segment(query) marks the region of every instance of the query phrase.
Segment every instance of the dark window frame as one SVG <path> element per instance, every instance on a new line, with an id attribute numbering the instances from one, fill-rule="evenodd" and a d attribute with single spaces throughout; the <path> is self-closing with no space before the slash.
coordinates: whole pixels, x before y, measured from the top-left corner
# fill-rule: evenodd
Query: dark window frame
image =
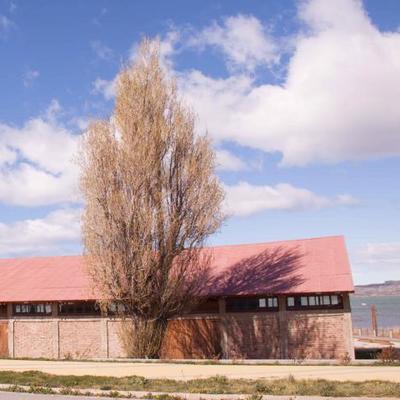
<path id="1" fill-rule="evenodd" d="M 6 318 L 8 315 L 7 304 L 0 304 L 0 318 Z"/>
<path id="2" fill-rule="evenodd" d="M 219 314 L 219 299 L 216 297 L 211 297 L 207 299 L 200 301 L 200 302 L 196 307 L 191 310 L 190 310 L 189 314 Z"/>
<path id="3" fill-rule="evenodd" d="M 275 312 L 279 312 L 279 301 L 278 296 L 237 296 L 233 297 L 228 297 L 225 299 L 226 313 L 246 313 Z M 273 299 L 272 301 L 277 305 L 271 307 L 268 305 L 269 299 Z M 260 304 L 260 300 L 265 300 L 266 306 L 261 308 Z"/>
<path id="4" fill-rule="evenodd" d="M 328 310 L 343 309 L 344 307 L 343 294 L 339 293 L 312 294 L 311 294 L 303 294 L 290 296 L 286 296 L 286 310 Z M 338 300 L 338 304 L 333 304 L 332 297 L 336 296 Z M 289 306 L 289 298 L 294 299 L 294 306 Z M 325 299 L 327 297 L 329 297 L 329 304 L 326 304 Z M 310 305 L 310 298 L 311 299 L 315 299 L 311 301 L 315 303 Z M 304 304 L 305 300 L 307 304 Z"/>
<path id="5" fill-rule="evenodd" d="M 58 304 L 58 314 L 60 317 L 77 316 L 93 316 L 97 317 L 102 315 L 101 310 L 98 304 L 94 301 L 73 301 L 69 302 L 63 302 Z"/>
<path id="6" fill-rule="evenodd" d="M 13 316 L 52 316 L 52 305 L 51 303 L 43 302 L 39 302 L 37 303 L 19 303 L 13 304 L 12 308 Z M 43 306 L 44 310 L 45 311 L 36 311 L 36 306 Z M 29 307 L 29 311 L 22 311 L 22 308 L 26 308 L 24 307 Z M 50 311 L 47 311 L 48 307 L 49 305 L 50 307 Z M 20 311 L 17 311 L 18 308 L 20 308 Z"/>

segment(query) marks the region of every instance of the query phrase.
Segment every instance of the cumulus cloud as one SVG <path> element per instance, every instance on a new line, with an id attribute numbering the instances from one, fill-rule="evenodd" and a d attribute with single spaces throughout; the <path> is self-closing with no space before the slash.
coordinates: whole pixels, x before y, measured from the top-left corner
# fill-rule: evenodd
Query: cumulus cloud
<path id="1" fill-rule="evenodd" d="M 242 217 L 268 210 L 283 210 L 294 211 L 312 209 L 318 209 L 336 206 L 350 206 L 358 203 L 357 199 L 349 195 L 340 195 L 333 198 L 318 195 L 306 189 L 296 187 L 286 183 L 278 184 L 274 186 L 262 185 L 252 185 L 246 182 L 240 182 L 235 185 L 224 185 L 226 193 L 225 212 L 229 215 L 238 216 Z"/>
<path id="2" fill-rule="evenodd" d="M 336 163 L 348 160 L 374 159 L 400 155 L 400 109 L 398 105 L 400 97 L 400 35 L 398 31 L 382 32 L 371 22 L 360 0 L 307 0 L 299 3 L 298 18 L 305 28 L 293 38 L 273 38 L 268 32 L 268 27 L 255 17 L 243 15 L 231 16 L 197 31 L 181 34 L 175 27 L 161 41 L 164 65 L 173 68 L 173 56 L 191 48 L 215 48 L 220 51 L 231 73 L 227 78 L 216 78 L 194 69 L 183 71 L 172 70 L 184 97 L 199 115 L 198 130 L 207 130 L 218 143 L 226 140 L 272 153 L 281 153 L 281 165 L 302 166 L 314 163 Z M 285 67 L 286 74 L 279 84 L 263 83 L 263 71 L 279 61 L 278 43 L 290 40 L 292 52 Z M 93 84 L 95 93 L 102 94 L 108 101 L 115 96 L 115 79 L 109 81 L 98 78 Z M 130 53 L 135 55 L 135 45 Z"/>
<path id="3" fill-rule="evenodd" d="M 3 257 L 28 254 L 33 255 L 45 254 L 43 255 L 58 254 L 65 251 L 68 245 L 73 245 L 78 246 L 80 239 L 80 218 L 81 210 L 68 208 L 54 211 L 50 213 L 43 218 L 29 219 L 13 222 L 9 224 L 0 223 L 0 256 Z"/>
<path id="4" fill-rule="evenodd" d="M 226 150 L 220 149 L 216 151 L 216 158 L 217 170 L 224 171 L 241 171 L 249 169 L 249 165 L 241 159 L 232 153 Z"/>
<path id="5" fill-rule="evenodd" d="M 279 49 L 275 39 L 269 35 L 266 28 L 255 16 L 238 14 L 240 15 L 225 18 L 222 24 L 214 23 L 197 34 L 191 37 L 189 41 L 189 45 L 203 48 L 207 46 L 211 46 L 222 52 L 226 58 L 228 65 L 232 70 L 239 69 L 244 69 L 249 71 L 253 71 L 259 66 L 269 66 L 279 61 Z"/>
<path id="6" fill-rule="evenodd" d="M 305 33 L 299 34 L 293 42 L 294 48 L 287 66 L 287 74 L 282 84 L 260 84 L 247 73 L 233 74 L 225 79 L 216 79 L 196 70 L 178 74 L 180 87 L 189 102 L 200 115 L 200 130 L 207 129 L 216 140 L 233 140 L 240 144 L 270 152 L 282 153 L 282 164 L 300 166 L 312 163 L 334 163 L 346 160 L 369 159 L 400 155 L 400 109 L 398 105 L 400 97 L 400 32 L 381 32 L 372 23 L 366 14 L 360 1 L 346 0 L 312 0 L 301 3 L 298 16 L 305 26 Z M 248 45 L 246 41 L 236 36 L 237 47 Z M 221 40 L 229 46 L 230 40 L 220 34 Z M 227 63 L 232 62 L 231 56 L 227 54 Z"/>
<path id="7" fill-rule="evenodd" d="M 106 100 L 110 100 L 114 98 L 116 93 L 117 77 L 112 80 L 106 80 L 99 78 L 96 79 L 93 83 L 93 93 L 96 94 L 101 94 Z"/>
<path id="8" fill-rule="evenodd" d="M 76 155 L 79 137 L 66 129 L 57 120 L 56 115 L 60 108 L 59 104 L 53 100 L 45 115 L 33 118 L 27 121 L 23 126 L 17 127 L 0 123 L 0 179 L 1 183 L 0 190 L 0 201 L 4 203 L 23 206 L 35 206 L 53 204 L 63 202 L 79 201 L 77 180 L 78 176 L 78 166 L 72 161 Z"/>

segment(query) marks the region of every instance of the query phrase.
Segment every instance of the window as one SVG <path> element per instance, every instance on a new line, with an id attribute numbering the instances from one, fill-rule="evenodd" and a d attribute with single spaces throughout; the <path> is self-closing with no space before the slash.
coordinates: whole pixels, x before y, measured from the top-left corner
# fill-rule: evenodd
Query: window
<path id="1" fill-rule="evenodd" d="M 278 308 L 278 298 L 274 297 L 270 297 L 269 299 L 268 297 L 268 307 L 271 308 Z"/>
<path id="2" fill-rule="evenodd" d="M 321 309 L 334 308 L 338 309 L 343 308 L 343 300 L 341 295 L 334 294 L 336 295 L 321 295 L 299 296 L 290 296 L 286 298 L 287 309 Z"/>
<path id="3" fill-rule="evenodd" d="M 110 315 L 124 314 L 125 310 L 125 308 L 124 304 L 120 303 L 113 302 L 108 305 L 107 314 Z"/>
<path id="4" fill-rule="evenodd" d="M 5 304 L 0 304 L 0 318 L 8 317 L 7 316 L 7 305 Z"/>
<path id="5" fill-rule="evenodd" d="M 331 304 L 330 297 L 331 296 L 324 295 L 323 297 L 322 295 L 323 304 L 325 305 L 329 305 Z"/>
<path id="6" fill-rule="evenodd" d="M 13 307 L 13 314 L 16 315 L 51 315 L 52 313 L 52 309 L 51 304 L 40 303 L 36 304 L 32 303 L 28 303 L 24 304 L 15 304 Z"/>
<path id="7" fill-rule="evenodd" d="M 59 315 L 99 315 L 101 314 L 99 306 L 94 302 L 69 302 L 65 303 L 59 304 Z"/>
<path id="8" fill-rule="evenodd" d="M 339 296 L 337 295 L 332 295 L 331 298 L 332 305 L 338 305 L 339 303 Z"/>
<path id="9" fill-rule="evenodd" d="M 242 312 L 265 311 L 277 311 L 279 307 L 278 306 L 278 301 L 277 297 L 232 297 L 226 299 L 226 312 Z"/>
<path id="10" fill-rule="evenodd" d="M 319 304 L 318 301 L 318 297 L 316 296 L 309 296 L 308 299 L 308 305 L 311 306 L 315 306 Z"/>

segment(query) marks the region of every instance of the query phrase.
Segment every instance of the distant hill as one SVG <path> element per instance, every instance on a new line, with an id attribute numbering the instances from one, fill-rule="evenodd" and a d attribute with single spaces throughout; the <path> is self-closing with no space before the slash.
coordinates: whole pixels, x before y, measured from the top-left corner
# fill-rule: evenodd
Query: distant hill
<path id="1" fill-rule="evenodd" d="M 359 285 L 355 286 L 355 295 L 362 296 L 375 296 L 396 295 L 400 295 L 400 280 L 395 281 L 391 280 L 392 281 L 386 281 L 383 283 L 363 285 Z"/>

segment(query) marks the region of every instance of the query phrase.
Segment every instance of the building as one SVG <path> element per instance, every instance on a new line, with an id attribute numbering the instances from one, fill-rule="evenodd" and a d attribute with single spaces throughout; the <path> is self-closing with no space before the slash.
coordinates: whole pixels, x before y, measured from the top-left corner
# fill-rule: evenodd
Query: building
<path id="1" fill-rule="evenodd" d="M 216 247 L 212 249 L 212 282 L 207 289 L 207 300 L 192 313 L 170 321 L 162 350 L 162 358 L 191 358 L 316 359 L 353 357 L 351 314 L 348 294 L 353 292 L 352 276 L 343 236 L 269 243 Z M 0 259 L 0 357 L 57 358 L 116 358 L 126 356 L 117 334 L 123 321 L 111 315 L 102 315 L 97 305 L 80 256 Z"/>

